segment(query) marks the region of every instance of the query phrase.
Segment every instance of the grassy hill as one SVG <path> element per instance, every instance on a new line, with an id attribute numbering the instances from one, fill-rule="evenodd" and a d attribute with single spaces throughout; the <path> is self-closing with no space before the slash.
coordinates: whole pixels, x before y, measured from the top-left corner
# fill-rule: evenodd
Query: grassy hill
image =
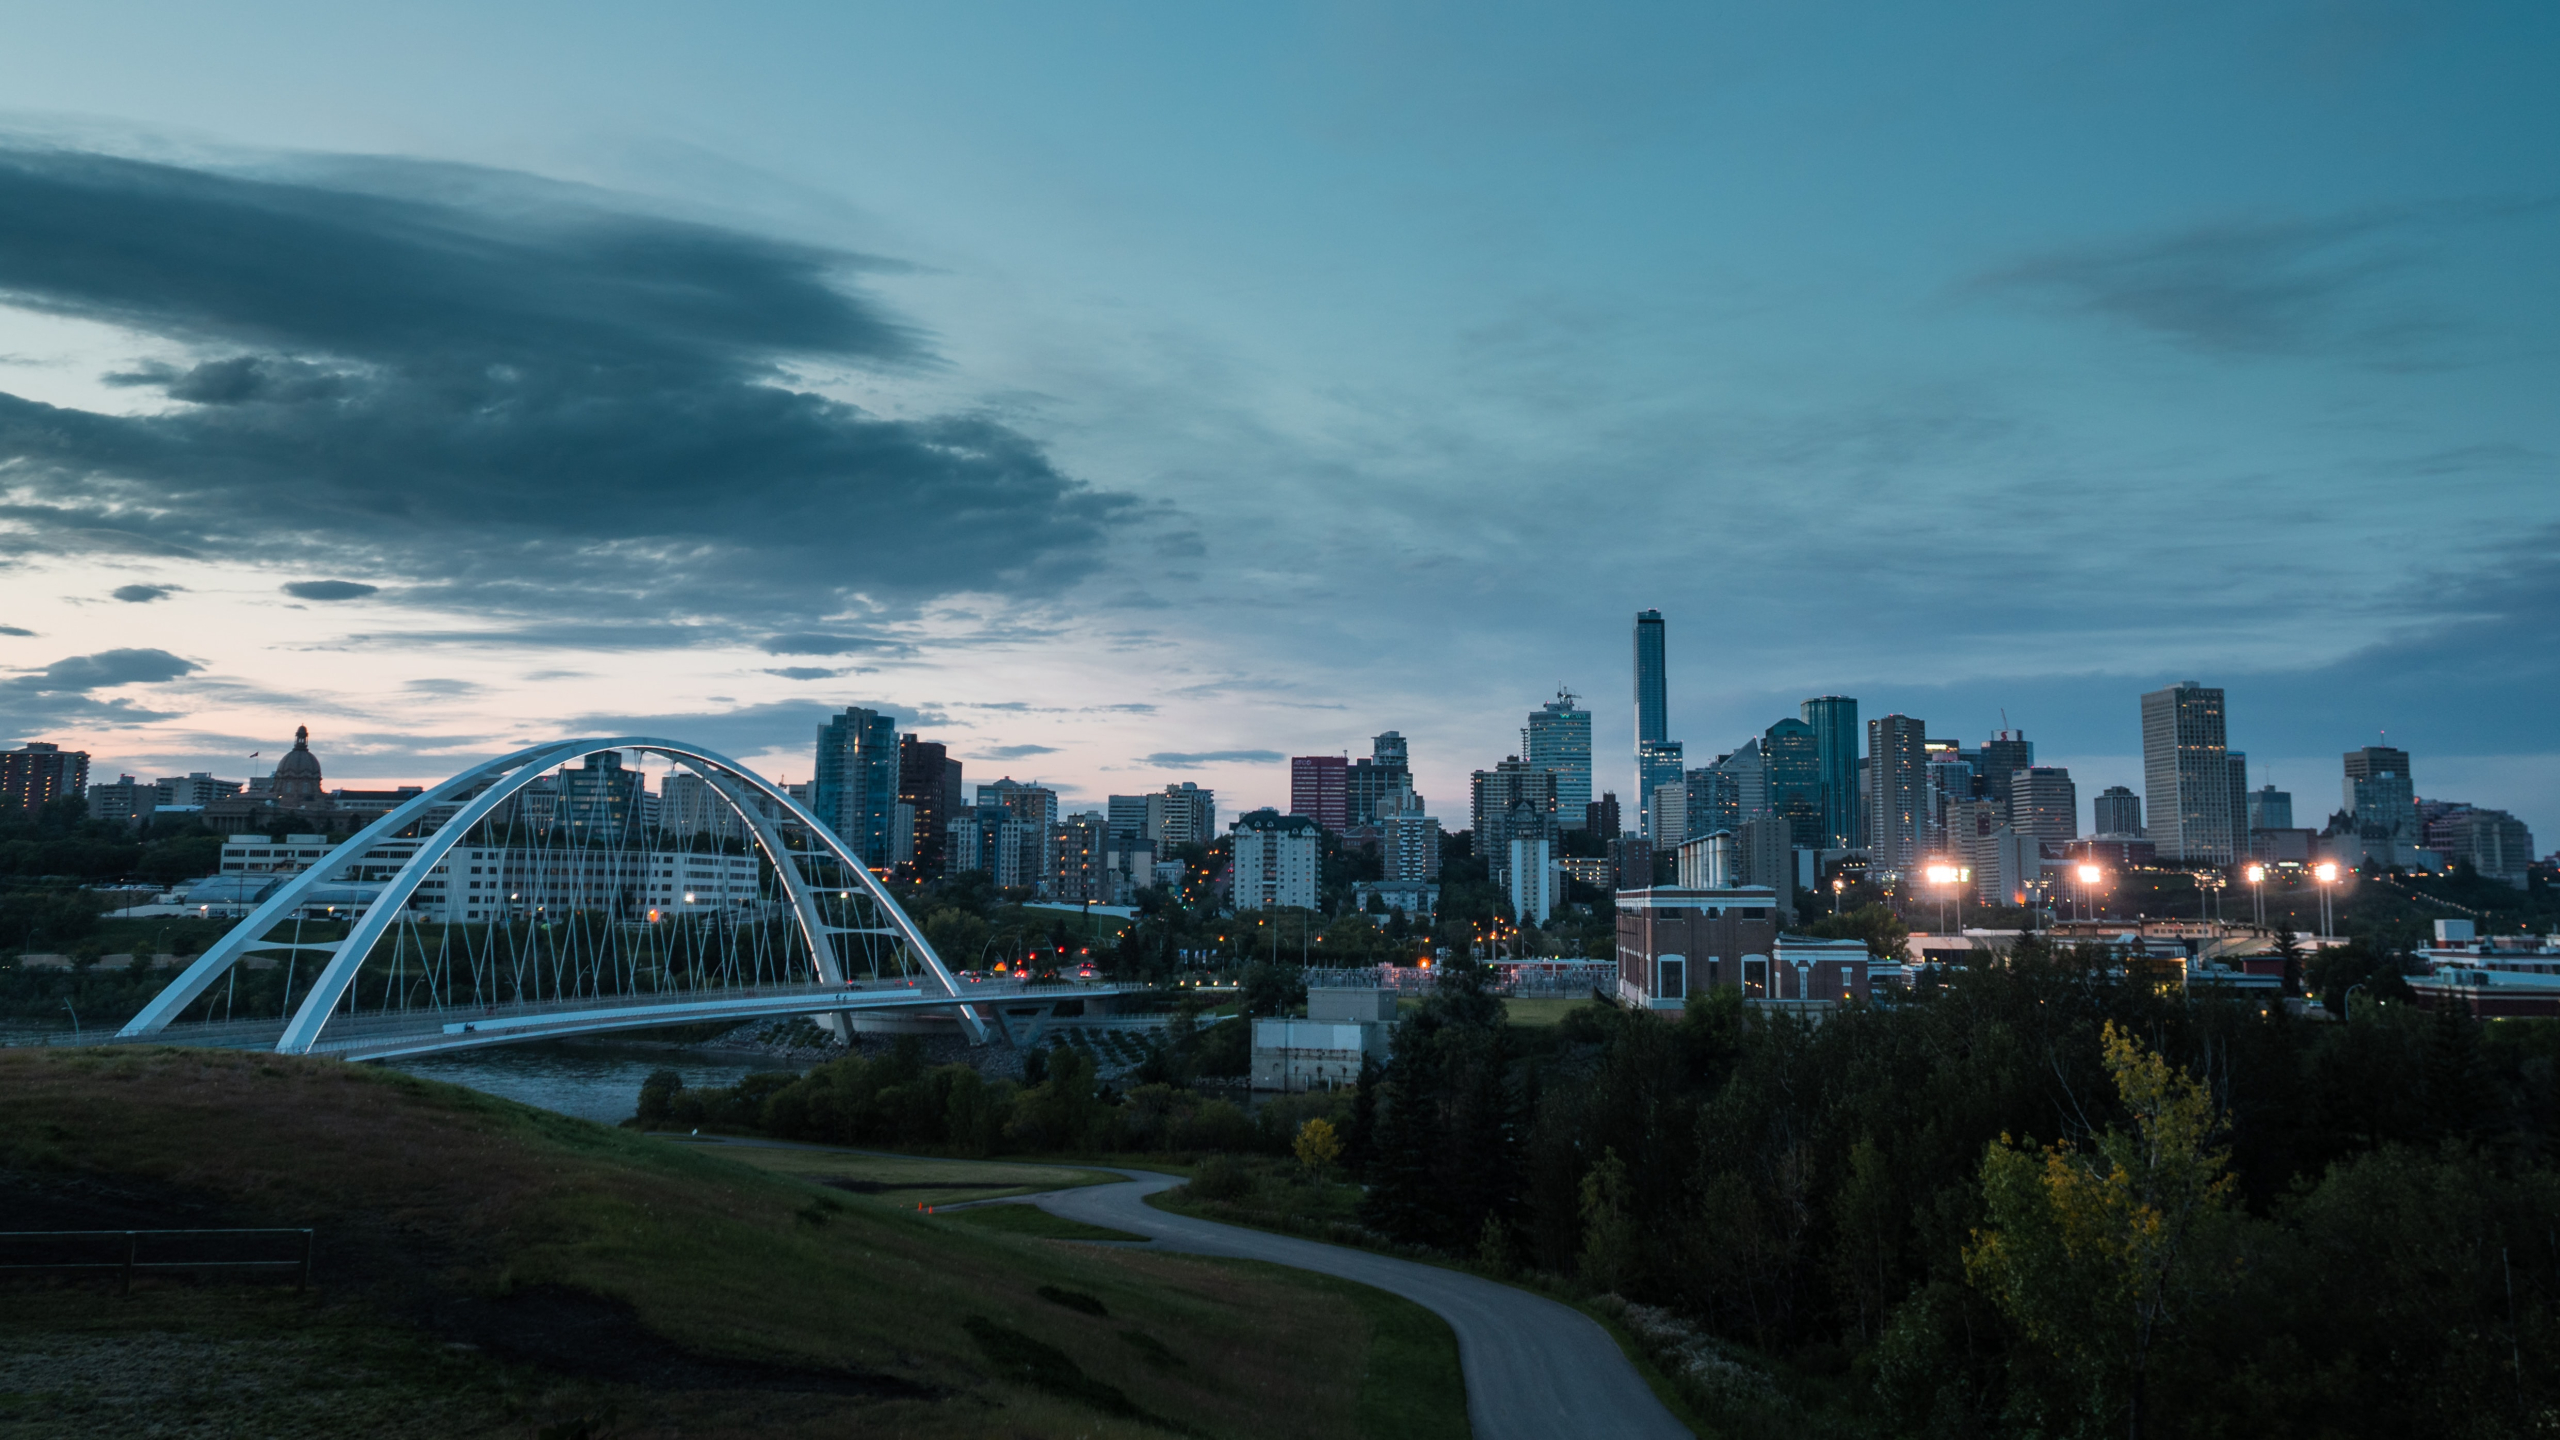
<path id="1" fill-rule="evenodd" d="M 1186 1257 L 1065 1244 L 741 1164 L 716 1152 L 592 1125 L 394 1072 L 255 1054 L 122 1049 L 0 1053 L 0 1229 L 308 1225 L 320 1232 L 315 1290 L 148 1279 L 128 1298 L 99 1283 L 19 1279 L 0 1287 L 0 1437 L 117 1433 L 164 1435 L 1061 1435 L 1466 1433 L 1447 1327 L 1403 1301 L 1307 1276 Z M 1412 1394 L 1439 1396 L 1431 1415 L 1411 1414 Z"/>

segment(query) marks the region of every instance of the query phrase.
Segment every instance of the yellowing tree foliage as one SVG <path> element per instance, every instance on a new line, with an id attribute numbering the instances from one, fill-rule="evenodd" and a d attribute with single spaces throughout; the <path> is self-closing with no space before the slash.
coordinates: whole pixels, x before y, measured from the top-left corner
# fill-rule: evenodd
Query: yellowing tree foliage
<path id="1" fill-rule="evenodd" d="M 2221 1279 L 2211 1259 L 2214 1224 L 2231 1208 L 2235 1179 L 2226 1173 L 2228 1152 L 2216 1144 L 2221 1120 L 2201 1084 L 2109 1023 L 2103 1034 L 2105 1063 L 2133 1129 L 2108 1128 L 2086 1149 L 2063 1142 L 2036 1151 L 2006 1141 L 1988 1148 L 1980 1174 L 1988 1221 L 1963 1255 L 1968 1279 L 2088 1397 L 2089 1409 L 2077 1418 L 2103 1426 L 2117 1417 L 2137 1440 L 2146 1420 L 2145 1386 L 2155 1351 L 2188 1306 L 2204 1298 Z"/>
<path id="2" fill-rule="evenodd" d="M 1323 1171 L 1335 1163 L 1342 1153 L 1342 1143 L 1334 1126 L 1324 1118 L 1311 1118 L 1303 1124 L 1294 1142 L 1294 1154 L 1301 1164 L 1311 1171 Z"/>

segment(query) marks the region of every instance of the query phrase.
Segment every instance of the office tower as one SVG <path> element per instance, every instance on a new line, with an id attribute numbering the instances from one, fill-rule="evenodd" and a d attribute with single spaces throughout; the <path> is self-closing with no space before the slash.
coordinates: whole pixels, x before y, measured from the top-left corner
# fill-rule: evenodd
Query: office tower
<path id="1" fill-rule="evenodd" d="M 883 870 L 892 863 L 894 812 L 900 796 L 900 756 L 894 717 L 867 709 L 851 707 L 818 728 L 814 772 L 814 812 L 866 866 Z"/>
<path id="2" fill-rule="evenodd" d="M 1645 745 L 1667 740 L 1667 694 L 1663 615 L 1657 610 L 1647 609 L 1637 614 L 1634 631 L 1634 678 L 1636 727 L 1635 740 L 1640 756 Z"/>
<path id="3" fill-rule="evenodd" d="M 1436 818 L 1426 814 L 1422 798 L 1406 788 L 1391 798 L 1390 807 L 1380 813 L 1382 879 L 1392 882 L 1430 881 L 1439 875 L 1441 862 L 1441 828 Z"/>
<path id="4" fill-rule="evenodd" d="M 1686 787 L 1684 782 L 1659 786 L 1651 799 L 1648 816 L 1652 828 L 1646 838 L 1659 850 L 1674 849 L 1699 831 L 1692 827 L 1686 812 Z"/>
<path id="5" fill-rule="evenodd" d="M 716 840 L 744 837 L 747 828 L 735 809 L 703 775 L 676 769 L 667 774 L 660 783 L 659 826 L 679 837 L 706 836 Z"/>
<path id="6" fill-rule="evenodd" d="M 918 870 L 926 876 L 939 876 L 947 872 L 947 838 L 951 815 L 961 807 L 963 797 L 962 762 L 951 758 L 944 743 L 925 741 L 911 734 L 899 737 L 899 800 L 913 818 L 907 827 L 909 853 Z"/>
<path id="7" fill-rule="evenodd" d="M 1155 840 L 1160 854 L 1168 854 L 1176 847 L 1193 844 L 1208 845 L 1215 837 L 1215 791 L 1198 787 L 1194 781 L 1168 785 L 1162 792 L 1148 796 L 1147 838 Z"/>
<path id="8" fill-rule="evenodd" d="M 1471 780 L 1472 853 L 1486 862 L 1495 882 L 1504 883 L 1509 860 L 1509 841 L 1516 833 L 1551 839 L 1555 833 L 1555 775 L 1515 756 L 1506 758 L 1492 771 L 1474 771 Z"/>
<path id="9" fill-rule="evenodd" d="M 2019 731 L 2001 730 L 1981 747 L 1977 764 L 1983 795 L 2004 809 L 2010 804 L 2009 779 L 2011 774 L 2034 764 L 2034 745 Z"/>
<path id="10" fill-rule="evenodd" d="M 1708 768 L 1727 776 L 1733 784 L 1738 819 L 1745 822 L 1770 812 L 1770 791 L 1768 767 L 1759 739 L 1755 738 L 1734 752 L 1718 757 Z"/>
<path id="11" fill-rule="evenodd" d="M 2139 837 L 2143 834 L 2142 799 L 2127 787 L 2110 785 L 2093 800 L 2093 835 L 2112 837 Z"/>
<path id="12" fill-rule="evenodd" d="M 1943 826 L 1949 804 L 1979 798 L 1975 764 L 1955 741 L 1929 740 L 1924 743 L 1926 790 L 1925 813 L 1929 834 L 1920 841 L 1924 850 L 1935 846 L 1935 832 Z"/>
<path id="13" fill-rule="evenodd" d="M 1559 876 L 1554 861 L 1555 840 L 1543 835 L 1514 834 L 1509 841 L 1505 876 L 1506 896 L 1514 916 L 1522 923 L 1541 923 L 1551 915 L 1560 898 Z"/>
<path id="14" fill-rule="evenodd" d="M 1317 906 L 1320 829 L 1311 817 L 1282 815 L 1267 807 L 1241 816 L 1231 827 L 1232 843 L 1231 866 L 1233 905 L 1240 911 L 1289 907 L 1313 910 Z"/>
<path id="15" fill-rule="evenodd" d="M 1764 765 L 1768 813 L 1787 820 L 1794 848 L 1821 849 L 1828 843 L 1821 798 L 1821 771 L 1818 739 L 1810 723 L 1787 717 L 1770 726 L 1758 742 Z"/>
<path id="16" fill-rule="evenodd" d="M 1302 756 L 1291 759 L 1291 797 L 1290 814 L 1311 818 L 1326 830 L 1339 834 L 1348 827 L 1348 759 L 1340 756 Z"/>
<path id="17" fill-rule="evenodd" d="M 2270 784 L 2248 792 L 2248 829 L 2293 829 L 2291 794 Z"/>
<path id="18" fill-rule="evenodd" d="M 1108 836 L 1104 815 L 1098 812 L 1088 812 L 1067 817 L 1048 828 L 1049 898 L 1069 904 L 1110 904 L 1112 899 L 1108 857 Z"/>
<path id="19" fill-rule="evenodd" d="M 2060 844 L 2078 838 L 2076 787 L 2065 767 L 2026 766 L 2012 773 L 2009 782 L 2011 797 L 2005 812 L 2011 828 L 2045 842 Z"/>
<path id="20" fill-rule="evenodd" d="M 1864 833 L 1858 824 L 1859 802 L 1856 768 L 1862 741 L 1857 715 L 1857 701 L 1852 697 L 1824 696 L 1802 701 L 1801 717 L 1814 733 L 1822 794 L 1824 838 L 1823 848 L 1847 848 L 1860 844 Z"/>
<path id="21" fill-rule="evenodd" d="M 1106 829 L 1115 842 L 1128 839 L 1152 839 L 1148 823 L 1149 797 L 1144 795 L 1110 795 L 1106 801 Z"/>
<path id="22" fill-rule="evenodd" d="M 1655 741 L 1640 746 L 1638 757 L 1639 803 L 1639 829 L 1644 833 L 1651 834 L 1650 808 L 1652 793 L 1662 785 L 1683 780 L 1683 745 L 1677 741 Z"/>
<path id="23" fill-rule="evenodd" d="M 1412 789 L 1406 739 L 1398 732 L 1390 731 L 1373 737 L 1373 756 L 1354 761 L 1347 772 L 1346 799 L 1348 826 L 1354 828 L 1376 824 L 1390 797 Z"/>
<path id="24" fill-rule="evenodd" d="M 1522 755 L 1530 764 L 1552 771 L 1557 777 L 1558 824 L 1565 829 L 1581 829 L 1592 792 L 1591 716 L 1579 707 L 1570 691 L 1560 689 L 1556 699 L 1528 716 L 1522 732 Z"/>
<path id="25" fill-rule="evenodd" d="M 2425 828 L 2427 847 L 2443 855 L 2449 863 L 2468 863 L 2479 876 L 2503 882 L 2520 890 L 2529 888 L 2528 867 L 2534 858 L 2533 841 L 2528 827 L 2506 811 L 2480 809 L 2467 805 L 2454 805 Z"/>
<path id="26" fill-rule="evenodd" d="M 2355 821 L 2360 835 L 2393 839 L 2402 844 L 2415 844 L 2418 832 L 2410 759 L 2406 751 L 2384 746 L 2370 746 L 2345 753 L 2343 791 L 2344 805 Z"/>
<path id="27" fill-rule="evenodd" d="M 981 810 L 996 808 L 1004 810 L 1025 824 L 1036 827 L 1043 831 L 1057 820 L 1058 804 L 1056 792 L 1048 787 L 1015 781 L 1006 776 L 994 782 L 977 786 L 976 805 Z"/>
<path id="28" fill-rule="evenodd" d="M 1585 829 L 1606 839 L 1613 839 L 1621 834 L 1621 814 L 1619 804 L 1614 792 L 1604 792 L 1601 798 L 1586 806 Z"/>
<path id="29" fill-rule="evenodd" d="M 576 768 L 563 767 L 558 773 L 551 818 L 554 831 L 591 844 L 617 844 L 640 838 L 638 828 L 641 818 L 640 794 L 646 786 L 644 773 L 623 767 L 620 751 L 602 751 L 586 756 Z"/>
<path id="30" fill-rule="evenodd" d="M 2145 808 L 2151 836 L 2162 859 L 2205 864 L 2230 864 L 2237 855 L 2226 741 L 2225 691 L 2184 681 L 2141 697 L 2145 771 Z"/>
<path id="31" fill-rule="evenodd" d="M 1711 766 L 1687 771 L 1684 780 L 1684 830 L 1690 836 L 1709 834 L 1719 830 L 1738 830 L 1744 821 L 1739 788 L 1734 775 Z"/>
<path id="32" fill-rule="evenodd" d="M 1867 844 L 1874 869 L 1899 872 L 1910 870 L 1927 843 L 1929 828 L 1927 777 L 1925 771 L 1925 722 L 1898 713 L 1868 721 L 1866 814 L 1868 822 Z"/>
<path id="33" fill-rule="evenodd" d="M 0 751 L 0 803 L 11 803 L 31 811 L 64 795 L 86 795 L 89 760 L 88 752 L 65 752 L 53 743 L 31 742 L 16 751 Z"/>

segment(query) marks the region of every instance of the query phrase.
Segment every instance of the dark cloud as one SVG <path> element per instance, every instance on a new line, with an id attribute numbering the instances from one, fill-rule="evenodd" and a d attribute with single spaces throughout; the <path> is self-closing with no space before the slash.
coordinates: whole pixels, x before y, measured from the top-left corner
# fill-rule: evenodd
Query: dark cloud
<path id="1" fill-rule="evenodd" d="M 1280 752 L 1254 749 L 1193 752 L 1157 752 L 1141 758 L 1143 764 L 1164 768 L 1195 768 L 1224 763 L 1275 763 L 1286 758 Z"/>
<path id="2" fill-rule="evenodd" d="M 837 668 L 821 667 L 793 666 L 765 669 L 761 673 L 796 681 L 810 681 L 842 677 L 855 672 L 851 667 Z"/>
<path id="3" fill-rule="evenodd" d="M 994 760 L 1009 760 L 1041 755 L 1058 753 L 1056 747 L 1033 744 L 1020 744 L 974 749 L 971 754 Z"/>
<path id="4" fill-rule="evenodd" d="M 418 693 L 455 696 L 469 695 L 483 692 L 487 688 L 476 682 L 461 679 L 428 677 L 409 680 L 403 688 Z"/>
<path id="5" fill-rule="evenodd" d="M 365 583 L 335 580 L 290 582 L 282 587 L 283 592 L 300 599 L 327 602 L 364 598 L 379 593 L 379 587 Z"/>
<path id="6" fill-rule="evenodd" d="M 816 732 L 845 708 L 803 700 L 789 700 L 707 712 L 644 714 L 594 713 L 562 721 L 559 734 L 593 736 L 639 735 L 696 743 L 734 757 L 777 751 L 799 756 L 800 766 L 787 768 L 798 778 L 807 778 L 806 766 L 813 762 Z M 936 709 L 857 701 L 852 703 L 895 717 L 901 731 L 949 723 L 949 717 Z"/>
<path id="7" fill-rule="evenodd" d="M 23 734 L 57 725 L 73 724 L 114 726 L 174 718 L 174 712 L 152 711 L 125 699 L 99 700 L 90 692 L 138 684 L 154 684 L 178 679 L 198 671 L 196 664 L 158 648 L 127 648 L 63 658 L 39 670 L 0 679 L 0 726 Z"/>
<path id="8" fill-rule="evenodd" d="M 35 636 L 36 632 L 15 626 L 0 625 L 0 636 L 5 636 L 26 638 Z"/>
<path id="9" fill-rule="evenodd" d="M 774 635 L 763 641 L 760 648 L 770 655 L 836 655 L 900 651 L 907 648 L 898 642 L 838 634 L 805 632 Z"/>
<path id="10" fill-rule="evenodd" d="M 121 602 L 132 603 L 147 603 L 167 598 L 180 587 L 160 585 L 129 584 L 117 588 L 111 592 L 112 598 Z"/>
<path id="11" fill-rule="evenodd" d="M 58 549 L 157 547 L 404 574 L 421 604 L 456 597 L 480 611 L 543 619 L 568 597 L 602 612 L 705 617 L 839 614 L 855 597 L 894 608 L 957 588 L 1043 594 L 1085 572 L 1109 528 L 1135 507 L 1066 478 L 1028 438 L 974 414 L 892 420 L 786 385 L 788 363 L 912 371 L 936 364 L 922 337 L 852 285 L 867 258 L 604 207 L 591 194 L 527 179 L 415 165 L 340 162 L 327 180 L 283 182 L 66 151 L 0 150 L 0 300 L 175 340 L 202 352 L 191 366 L 135 366 L 110 378 L 185 402 L 157 415 L 111 416 L 0 396 L 0 452 L 17 492 L 6 516 Z M 954 568 L 944 541 L 963 526 L 998 564 Z"/>

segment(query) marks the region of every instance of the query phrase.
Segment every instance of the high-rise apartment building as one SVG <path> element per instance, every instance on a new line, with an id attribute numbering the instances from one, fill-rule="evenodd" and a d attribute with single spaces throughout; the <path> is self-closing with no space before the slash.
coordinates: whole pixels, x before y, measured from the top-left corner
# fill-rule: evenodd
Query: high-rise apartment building
<path id="1" fill-rule="evenodd" d="M 1555 834 L 1555 775 L 1515 756 L 1507 758 L 1490 771 L 1475 771 L 1471 778 L 1472 854 L 1486 861 L 1492 878 L 1502 883 L 1509 863 L 1509 841 L 1517 834 L 1552 839 Z"/>
<path id="2" fill-rule="evenodd" d="M 1232 826 L 1231 876 L 1233 905 L 1240 911 L 1290 907 L 1312 910 L 1318 905 L 1320 829 L 1310 816 L 1284 816 L 1268 807 L 1242 815 Z"/>
<path id="3" fill-rule="evenodd" d="M 2293 829 L 2292 795 L 2269 784 L 2248 792 L 2248 829 Z"/>
<path id="4" fill-rule="evenodd" d="M 1683 745 L 1678 741 L 1654 741 L 1640 745 L 1638 754 L 1639 804 L 1638 829 L 1649 836 L 1652 832 L 1651 797 L 1662 785 L 1678 783 L 1684 780 Z"/>
<path id="5" fill-rule="evenodd" d="M 14 751 L 0 751 L 0 804 L 13 804 L 31 811 L 65 795 L 86 796 L 90 758 L 88 752 L 64 751 L 50 742 L 31 742 Z"/>
<path id="6" fill-rule="evenodd" d="M 2150 835 L 2161 858 L 2194 864 L 2230 864 L 2238 854 L 2226 736 L 2225 691 L 2184 681 L 2141 696 L 2145 773 L 2145 807 Z"/>
<path id="7" fill-rule="evenodd" d="M 1804 700 L 1800 716 L 1814 733 L 1823 805 L 1824 848 L 1847 848 L 1861 843 L 1864 834 L 1859 822 L 1860 800 L 1856 766 L 1863 741 L 1854 697 L 1824 696 Z"/>
<path id="8" fill-rule="evenodd" d="M 1869 720 L 1867 742 L 1867 843 L 1874 869 L 1900 873 L 1910 870 L 1930 840 L 1931 818 L 1928 812 L 1925 722 L 1898 713 Z"/>
<path id="9" fill-rule="evenodd" d="M 1110 795 L 1106 801 L 1106 829 L 1115 840 L 1152 838 L 1148 822 L 1149 795 Z"/>
<path id="10" fill-rule="evenodd" d="M 1058 819 L 1058 796 L 1052 788 L 1003 778 L 976 788 L 976 806 L 981 810 L 1002 809 L 1020 821 L 1044 831 Z"/>
<path id="11" fill-rule="evenodd" d="M 2409 755 L 2406 751 L 2386 746 L 2370 746 L 2345 753 L 2343 788 L 2345 807 L 2363 836 L 2391 839 L 2401 844 L 2415 844 L 2419 832 Z"/>
<path id="12" fill-rule="evenodd" d="M 1976 764 L 1982 794 L 2004 810 L 2010 803 L 2009 777 L 2017 771 L 2034 765 L 2034 745 L 2019 731 L 2001 730 L 1981 747 Z"/>
<path id="13" fill-rule="evenodd" d="M 1819 742 L 1812 725 L 1800 719 L 1784 718 L 1767 728 L 1759 742 L 1765 777 L 1768 813 L 1787 821 L 1793 848 L 1822 849 L 1828 842 L 1822 799 Z"/>
<path id="14" fill-rule="evenodd" d="M 1197 786 L 1193 781 L 1168 785 L 1162 792 L 1148 796 L 1147 833 L 1145 837 L 1156 841 L 1159 855 L 1169 854 L 1175 847 L 1193 844 L 1207 845 L 1216 837 L 1214 791 Z"/>
<path id="15" fill-rule="evenodd" d="M 1528 716 L 1522 732 L 1522 755 L 1530 764 L 1552 771 L 1557 777 L 1558 824 L 1561 828 L 1581 830 L 1592 793 L 1591 718 L 1568 690 L 1559 690 L 1557 698 Z"/>
<path id="16" fill-rule="evenodd" d="M 1390 798 L 1412 788 L 1406 738 L 1394 730 L 1373 737 L 1372 756 L 1352 762 L 1346 777 L 1346 800 L 1349 826 L 1355 828 L 1376 825 Z"/>
<path id="17" fill-rule="evenodd" d="M 1686 809 L 1686 783 L 1659 786 L 1651 800 L 1649 816 L 1652 828 L 1646 837 L 1659 850 L 1672 850 L 1699 831 L 1693 826 Z"/>
<path id="18" fill-rule="evenodd" d="M 1047 893 L 1052 900 L 1074 904 L 1113 904 L 1113 889 L 1109 867 L 1107 826 L 1102 812 L 1088 812 L 1069 816 L 1047 828 L 1048 878 Z"/>
<path id="19" fill-rule="evenodd" d="M 1408 790 L 1399 791 L 1378 818 L 1383 879 L 1389 882 L 1417 882 L 1437 879 L 1441 864 L 1441 828 L 1437 819 L 1426 813 L 1421 797 Z"/>
<path id="20" fill-rule="evenodd" d="M 2126 786 L 2109 786 L 2093 799 L 2093 834 L 2100 837 L 2137 838 L 2144 834 L 2141 798 Z"/>
<path id="21" fill-rule="evenodd" d="M 1504 873 L 1507 899 L 1514 916 L 1522 923 L 1544 923 L 1561 899 L 1561 877 L 1554 859 L 1555 840 L 1532 834 L 1514 834 L 1508 842 L 1508 855 Z"/>
<path id="22" fill-rule="evenodd" d="M 2076 787 L 2065 767 L 2026 766 L 2011 773 L 2008 782 L 2010 797 L 2006 810 L 2008 823 L 2014 830 L 2046 843 L 2061 844 L 2078 838 Z"/>
<path id="23" fill-rule="evenodd" d="M 621 752 L 609 750 L 587 755 L 577 768 L 564 767 L 557 773 L 557 788 L 551 818 L 555 833 L 589 844 L 614 845 L 637 843 L 643 839 L 642 795 L 646 784 L 644 773 L 623 767 Z"/>
<path id="24" fill-rule="evenodd" d="M 1605 839 L 1614 839 L 1621 834 L 1621 811 L 1615 792 L 1604 792 L 1600 798 L 1586 806 L 1585 829 Z"/>
<path id="25" fill-rule="evenodd" d="M 1348 759 L 1341 756 L 1302 756 L 1291 759 L 1291 803 L 1289 813 L 1314 819 L 1319 826 L 1338 835 L 1349 826 Z"/>
<path id="26" fill-rule="evenodd" d="M 886 870 L 893 862 L 896 845 L 893 832 L 900 793 L 900 760 L 895 718 L 861 707 L 850 707 L 818 729 L 814 772 L 814 813 L 869 867 Z"/>
<path id="27" fill-rule="evenodd" d="M 952 816 L 963 805 L 963 762 L 950 757 L 945 743 L 926 741 L 911 734 L 899 737 L 899 801 L 910 818 L 907 826 L 908 852 L 918 871 L 929 877 L 939 877 L 948 871 L 948 831 Z"/>

